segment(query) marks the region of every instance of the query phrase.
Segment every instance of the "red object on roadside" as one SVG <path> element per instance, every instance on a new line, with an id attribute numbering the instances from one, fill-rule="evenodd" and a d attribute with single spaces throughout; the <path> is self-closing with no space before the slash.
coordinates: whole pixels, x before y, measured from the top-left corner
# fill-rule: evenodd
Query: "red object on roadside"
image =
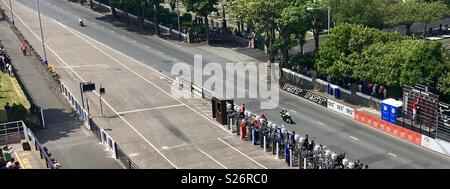
<path id="1" fill-rule="evenodd" d="M 241 139 L 244 139 L 246 136 L 246 125 L 243 121 L 240 125 L 241 133 Z"/>

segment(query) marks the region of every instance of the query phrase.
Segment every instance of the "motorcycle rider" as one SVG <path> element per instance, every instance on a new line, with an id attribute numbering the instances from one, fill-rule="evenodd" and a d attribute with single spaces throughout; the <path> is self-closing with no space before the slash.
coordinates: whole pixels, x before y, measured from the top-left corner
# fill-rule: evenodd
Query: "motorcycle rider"
<path id="1" fill-rule="evenodd" d="M 80 18 L 78 19 L 80 26 L 84 26 L 83 20 Z"/>
<path id="2" fill-rule="evenodd" d="M 280 114 L 283 119 L 284 120 L 288 122 L 288 123 L 292 123 L 293 122 L 291 117 L 289 113 L 286 109 L 283 108 L 280 113 Z"/>

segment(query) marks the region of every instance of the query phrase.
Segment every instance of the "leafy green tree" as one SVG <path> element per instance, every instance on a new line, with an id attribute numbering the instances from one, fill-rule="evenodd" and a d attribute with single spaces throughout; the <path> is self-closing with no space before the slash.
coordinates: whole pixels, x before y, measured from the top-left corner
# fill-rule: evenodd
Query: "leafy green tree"
<path id="1" fill-rule="evenodd" d="M 205 21 L 205 30 L 207 42 L 209 43 L 209 32 L 208 15 L 212 12 L 217 11 L 216 7 L 214 6 L 218 4 L 218 0 L 183 0 L 183 3 L 186 7 L 188 11 L 190 11 L 194 12 L 199 16 L 203 17 Z"/>
<path id="2" fill-rule="evenodd" d="M 329 6 L 333 7 L 331 12 L 333 20 L 338 24 L 343 23 L 361 24 L 367 26 L 381 29 L 383 26 L 383 12 L 386 10 L 379 9 L 380 3 L 384 1 L 372 0 L 328 0 Z"/>
<path id="3" fill-rule="evenodd" d="M 418 12 L 417 13 L 416 12 L 418 21 L 424 24 L 423 38 L 424 37 L 426 37 L 427 33 L 427 27 L 430 22 L 441 19 L 444 17 L 449 15 L 450 11 L 450 10 L 446 5 L 441 2 L 433 2 L 431 3 L 423 3 Z"/>
<path id="4" fill-rule="evenodd" d="M 359 55 L 362 54 L 363 50 L 375 43 L 386 43 L 392 41 L 398 41 L 404 39 L 399 34 L 395 33 L 382 32 L 382 31 L 372 28 L 365 27 L 361 25 L 347 24 L 340 24 L 335 27 L 332 33 L 328 36 L 328 40 L 322 45 L 318 53 L 318 58 L 315 64 L 316 69 L 320 72 L 334 77 L 348 79 L 353 79 L 353 71 L 359 63 Z"/>

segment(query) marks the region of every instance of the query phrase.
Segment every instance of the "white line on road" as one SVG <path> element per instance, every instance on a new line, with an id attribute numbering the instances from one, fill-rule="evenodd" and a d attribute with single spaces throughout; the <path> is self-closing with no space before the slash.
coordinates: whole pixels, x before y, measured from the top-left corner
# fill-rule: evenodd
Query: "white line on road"
<path id="1" fill-rule="evenodd" d="M 198 150 L 211 159 L 217 163 L 225 169 L 229 169 L 226 167 L 218 161 L 213 158 L 209 155 L 197 147 Z"/>
<path id="2" fill-rule="evenodd" d="M 324 126 L 327 125 L 321 122 L 316 122 L 319 124 Z"/>
<path id="3" fill-rule="evenodd" d="M 184 106 L 184 104 L 179 104 L 175 105 L 164 106 L 156 107 L 143 109 L 139 109 L 127 111 L 119 112 L 117 112 L 121 115 L 131 113 L 146 111 L 151 110 L 165 109 L 168 108 L 177 107 Z"/>
<path id="4" fill-rule="evenodd" d="M 392 153 L 387 153 L 390 155 L 394 157 L 396 157 L 398 156 Z"/>
<path id="5" fill-rule="evenodd" d="M 133 40 L 134 43 L 137 43 L 137 41 Z"/>
<path id="6" fill-rule="evenodd" d="M 103 64 L 92 64 L 90 65 L 78 65 L 70 66 L 68 67 L 75 68 L 90 67 L 109 67 L 109 65 Z M 61 66 L 56 68 L 61 68 L 65 69 L 63 68 L 69 68 L 66 66 Z"/>
<path id="7" fill-rule="evenodd" d="M 168 77 L 157 70 L 134 59 L 123 53 L 104 44 L 100 43 L 94 39 L 84 34 L 77 31 L 71 29 L 55 20 L 53 20 L 53 21 L 61 26 L 78 37 L 110 58 L 131 72 L 145 81 L 161 91 L 178 102 L 182 104 L 183 104 L 194 112 L 203 117 L 210 122 L 223 130 L 231 135 L 233 135 L 233 134 L 211 119 L 207 117 L 193 108 L 187 105 L 178 99 L 162 89 L 139 74 L 135 71 L 126 66 L 122 63 L 112 57 L 104 51 L 102 50 L 98 47 L 92 44 L 92 43 L 81 37 L 82 36 L 91 40 L 92 40 L 100 45 L 113 51 L 124 56 L 129 58 L 133 60 L 139 64 L 152 70 L 156 73 L 166 77 L 172 81 L 174 81 L 172 78 Z M 99 95 L 96 92 L 97 96 Z M 123 118 L 119 115 L 119 117 Z"/>
<path id="8" fill-rule="evenodd" d="M 297 113 L 295 110 L 291 109 L 290 109 L 293 113 Z"/>
<path id="9" fill-rule="evenodd" d="M 355 140 L 359 141 L 359 139 L 355 137 L 351 136 L 349 137 Z"/>
<path id="10" fill-rule="evenodd" d="M 232 146 L 226 142 L 219 138 L 216 138 L 231 148 L 238 152 L 252 161 L 265 169 L 267 169 L 266 167 L 256 161 L 240 151 Z"/>
<path id="11" fill-rule="evenodd" d="M 169 163 L 175 168 L 178 169 L 178 167 L 173 163 L 163 154 L 149 141 L 130 124 L 130 123 L 117 113 L 117 112 L 106 100 L 102 99 L 103 102 L 117 115 L 119 115 L 119 118 L 127 125 L 133 130 L 144 140 L 156 151 Z M 16 16 L 24 25 L 35 37 L 37 39 L 42 43 L 42 39 L 23 21 L 19 15 L 17 15 L 13 10 L 13 12 Z M 45 43 L 44 44 L 60 61 L 67 66 L 69 66 L 54 50 Z M 76 71 L 69 67 L 69 68 L 81 81 L 85 82 L 85 81 Z M 53 18 L 52 21 L 58 24 L 63 25 L 54 20 Z M 99 95 L 95 90 L 94 93 L 96 96 L 100 96 Z"/>
<path id="12" fill-rule="evenodd" d="M 150 47 L 146 45 L 145 47 L 149 49 Z"/>

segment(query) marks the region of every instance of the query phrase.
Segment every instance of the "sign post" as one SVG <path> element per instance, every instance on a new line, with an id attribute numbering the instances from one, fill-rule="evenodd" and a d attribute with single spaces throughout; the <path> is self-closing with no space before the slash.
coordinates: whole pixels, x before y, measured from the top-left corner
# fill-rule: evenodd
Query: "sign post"
<path id="1" fill-rule="evenodd" d="M 102 87 L 102 85 L 100 85 L 100 92 L 99 96 L 100 106 L 101 115 L 103 116 L 102 101 L 101 96 L 105 94 L 105 88 Z"/>

